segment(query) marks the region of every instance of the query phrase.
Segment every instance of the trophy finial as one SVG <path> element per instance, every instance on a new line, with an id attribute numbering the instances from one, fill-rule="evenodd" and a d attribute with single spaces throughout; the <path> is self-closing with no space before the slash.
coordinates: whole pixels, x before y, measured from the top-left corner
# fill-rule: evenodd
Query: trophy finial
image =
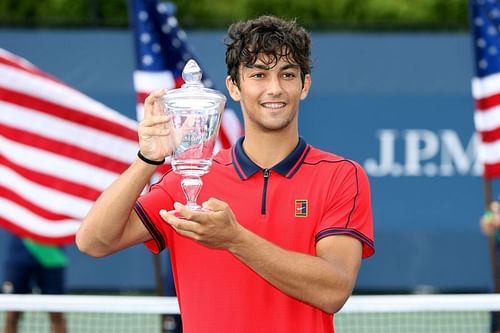
<path id="1" fill-rule="evenodd" d="M 201 69 L 195 60 L 191 59 L 190 59 L 185 66 L 182 73 L 182 77 L 188 86 L 202 86 L 201 80 L 202 76 L 202 72 Z"/>

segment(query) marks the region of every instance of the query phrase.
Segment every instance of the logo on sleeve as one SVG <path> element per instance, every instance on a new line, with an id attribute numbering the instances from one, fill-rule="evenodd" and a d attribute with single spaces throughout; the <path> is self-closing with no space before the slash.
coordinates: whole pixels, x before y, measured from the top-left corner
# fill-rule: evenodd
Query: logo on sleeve
<path id="1" fill-rule="evenodd" d="M 308 201 L 306 200 L 295 200 L 295 217 L 307 217 L 308 215 Z"/>

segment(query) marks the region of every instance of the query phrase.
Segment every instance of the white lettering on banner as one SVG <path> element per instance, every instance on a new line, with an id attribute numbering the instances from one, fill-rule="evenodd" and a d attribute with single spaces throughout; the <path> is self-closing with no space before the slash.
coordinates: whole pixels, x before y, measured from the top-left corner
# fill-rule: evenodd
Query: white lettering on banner
<path id="1" fill-rule="evenodd" d="M 393 129 L 381 129 L 376 133 L 379 143 L 379 160 L 370 157 L 363 163 L 368 175 L 378 177 L 424 176 L 429 177 L 441 176 L 445 177 L 456 176 L 481 176 L 484 168 L 477 157 L 478 135 L 474 133 L 464 148 L 457 133 L 451 129 L 443 129 L 437 133 L 427 129 L 407 129 L 403 130 Z"/>

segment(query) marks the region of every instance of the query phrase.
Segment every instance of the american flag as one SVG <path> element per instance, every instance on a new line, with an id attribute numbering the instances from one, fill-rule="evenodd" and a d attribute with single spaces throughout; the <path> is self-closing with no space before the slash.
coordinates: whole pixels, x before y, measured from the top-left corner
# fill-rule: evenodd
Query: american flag
<path id="1" fill-rule="evenodd" d="M 16 234 L 42 242 L 61 245 L 71 242 L 83 218 L 99 195 L 134 159 L 137 152 L 137 122 L 128 118 L 81 93 L 39 69 L 24 59 L 0 48 L 0 226 Z"/>
<path id="2" fill-rule="evenodd" d="M 196 59 L 192 53 L 187 42 L 187 35 L 180 27 L 174 14 L 175 6 L 169 2 L 162 2 L 158 0 L 131 0 L 131 20 L 134 35 L 136 62 L 136 69 L 134 73 L 134 85 L 137 96 L 137 112 L 138 120 L 142 119 L 143 109 L 143 103 L 148 94 L 155 90 L 163 88 L 167 89 L 179 88 L 183 83 L 182 70 L 189 59 L 195 59 L 198 64 L 202 63 Z M 229 148 L 242 134 L 243 130 L 238 118 L 232 110 L 226 109 L 223 114 L 217 148 Z M 206 88 L 214 88 L 212 82 L 203 71 L 203 82 Z"/>
<path id="3" fill-rule="evenodd" d="M 471 0 L 470 6 L 471 18 L 471 28 L 473 36 L 475 59 L 475 76 L 472 81 L 472 94 L 475 101 L 475 107 L 474 120 L 476 129 L 480 137 L 478 151 L 479 157 L 484 165 L 484 178 L 491 179 L 500 176 L 500 4 L 498 0 Z"/>

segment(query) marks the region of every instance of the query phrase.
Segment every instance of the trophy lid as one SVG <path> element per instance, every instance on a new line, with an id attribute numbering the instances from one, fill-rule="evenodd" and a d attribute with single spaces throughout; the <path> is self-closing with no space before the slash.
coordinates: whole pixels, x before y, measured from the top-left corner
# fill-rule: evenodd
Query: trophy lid
<path id="1" fill-rule="evenodd" d="M 202 76 L 202 72 L 199 66 L 195 60 L 190 59 L 185 66 L 182 73 L 182 76 L 185 82 L 180 88 L 169 90 L 163 98 L 168 108 L 195 109 L 211 108 L 225 102 L 226 98 L 223 94 L 216 90 L 204 87 L 203 83 L 201 82 Z"/>

